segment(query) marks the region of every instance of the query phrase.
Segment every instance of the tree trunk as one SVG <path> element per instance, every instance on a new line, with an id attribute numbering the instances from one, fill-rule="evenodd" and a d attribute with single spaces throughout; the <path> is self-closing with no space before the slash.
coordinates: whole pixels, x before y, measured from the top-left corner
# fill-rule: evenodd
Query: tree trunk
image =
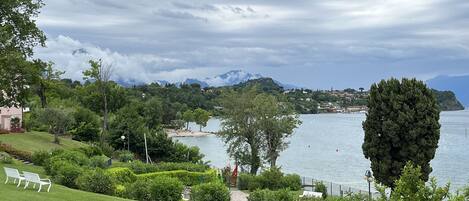
<path id="1" fill-rule="evenodd" d="M 55 133 L 54 136 L 54 143 L 59 144 L 59 142 L 58 133 Z"/>
<path id="2" fill-rule="evenodd" d="M 44 85 L 45 84 L 41 83 L 39 88 L 38 91 L 38 96 L 40 97 L 41 105 L 42 108 L 46 108 L 47 106 L 46 90 Z"/>
<path id="3" fill-rule="evenodd" d="M 270 167 L 272 168 L 276 167 L 276 163 L 277 157 L 273 155 L 271 155 L 270 158 Z"/>
<path id="4" fill-rule="evenodd" d="M 202 132 L 202 125 L 198 125 L 201 127 L 199 127 L 199 131 Z"/>
<path id="5" fill-rule="evenodd" d="M 189 121 L 187 121 L 186 124 L 186 130 L 189 130 Z"/>
<path id="6" fill-rule="evenodd" d="M 259 153 L 258 149 L 253 145 L 252 144 L 250 145 L 251 149 L 251 164 L 250 174 L 255 175 L 256 175 L 260 166 L 260 162 Z"/>
<path id="7" fill-rule="evenodd" d="M 101 144 L 103 144 L 105 140 L 105 136 L 107 133 L 107 126 L 108 116 L 107 95 L 104 89 L 103 91 L 104 102 L 104 106 L 103 123 L 103 131 L 101 135 L 101 139 L 100 140 Z"/>

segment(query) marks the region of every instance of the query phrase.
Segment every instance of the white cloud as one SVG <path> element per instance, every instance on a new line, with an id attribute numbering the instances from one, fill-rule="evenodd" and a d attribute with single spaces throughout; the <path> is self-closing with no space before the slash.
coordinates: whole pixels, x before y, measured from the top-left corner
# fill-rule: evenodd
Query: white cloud
<path id="1" fill-rule="evenodd" d="M 67 70 L 67 75 L 76 79 L 81 78 L 81 71 L 88 66 L 87 61 L 90 57 L 105 59 L 114 65 L 118 78 L 137 80 L 146 82 L 159 79 L 178 81 L 188 77 L 201 78 L 234 69 L 242 69 L 254 73 L 259 72 L 266 75 L 278 75 L 277 79 L 314 87 L 330 87 L 330 80 L 348 80 L 343 82 L 355 82 L 361 85 L 389 76 L 413 75 L 423 77 L 428 75 L 469 73 L 469 21 L 469 3 L 465 0 L 323 0 L 319 1 L 303 0 L 294 1 L 272 0 L 267 1 L 251 0 L 220 1 L 214 0 L 187 1 L 177 0 L 164 1 L 144 0 L 134 1 L 116 0 L 45 0 L 46 5 L 39 17 L 38 24 L 51 38 L 48 42 L 48 48 L 38 50 L 38 56 L 57 62 L 57 67 Z M 72 55 L 73 50 L 85 48 L 90 55 Z"/>
<path id="2" fill-rule="evenodd" d="M 78 80 L 82 80 L 82 71 L 90 67 L 88 61 L 91 59 L 102 59 L 106 65 L 112 65 L 113 71 L 113 79 L 130 80 L 136 80 L 146 82 L 151 82 L 162 79 L 172 81 L 179 81 L 190 75 L 205 75 L 203 72 L 207 70 L 203 68 L 185 69 L 179 69 L 178 67 L 185 63 L 183 60 L 168 58 L 150 54 L 123 54 L 107 49 L 101 48 L 91 44 L 81 42 L 66 36 L 59 35 L 58 37 L 50 39 L 46 42 L 47 48 L 38 48 L 36 52 L 36 57 L 45 60 L 49 60 L 54 62 L 57 69 L 66 71 L 64 77 L 67 77 Z"/>

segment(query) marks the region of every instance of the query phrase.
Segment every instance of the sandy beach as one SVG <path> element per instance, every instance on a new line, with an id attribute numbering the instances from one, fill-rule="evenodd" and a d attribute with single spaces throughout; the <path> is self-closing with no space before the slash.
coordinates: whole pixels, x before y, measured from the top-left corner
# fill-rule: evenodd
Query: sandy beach
<path id="1" fill-rule="evenodd" d="M 165 129 L 165 130 L 169 137 L 199 137 L 204 136 L 213 135 L 216 133 L 194 131 L 186 130 L 181 130 L 169 129 Z"/>

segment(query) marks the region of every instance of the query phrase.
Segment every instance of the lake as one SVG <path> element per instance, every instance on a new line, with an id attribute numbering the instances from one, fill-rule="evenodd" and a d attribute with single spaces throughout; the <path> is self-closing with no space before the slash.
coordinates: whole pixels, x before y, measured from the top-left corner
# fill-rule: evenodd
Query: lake
<path id="1" fill-rule="evenodd" d="M 315 114 L 313 115 L 301 115 L 302 125 L 296 129 L 294 134 L 290 139 L 290 145 L 288 149 L 281 153 L 278 162 L 284 172 L 295 173 L 300 175 L 351 186 L 362 189 L 367 189 L 367 184 L 364 179 L 365 170 L 370 169 L 370 162 L 364 158 L 361 147 L 365 135 L 361 125 L 365 118 L 365 114 Z M 442 112 L 440 116 L 441 130 L 441 136 L 435 158 L 430 162 L 433 169 L 431 176 L 435 176 L 440 184 L 450 181 L 453 189 L 462 187 L 469 183 L 469 135 L 465 129 L 469 129 L 469 110 L 450 112 Z M 206 156 L 204 160 L 210 160 L 212 165 L 220 168 L 226 166 L 229 161 L 223 142 L 215 135 L 200 137 L 181 137 L 175 138 L 185 144 L 198 146 Z M 211 119 L 203 130 L 215 132 L 220 129 L 220 121 L 216 119 Z M 191 124 L 191 129 L 198 130 L 198 126 Z"/>

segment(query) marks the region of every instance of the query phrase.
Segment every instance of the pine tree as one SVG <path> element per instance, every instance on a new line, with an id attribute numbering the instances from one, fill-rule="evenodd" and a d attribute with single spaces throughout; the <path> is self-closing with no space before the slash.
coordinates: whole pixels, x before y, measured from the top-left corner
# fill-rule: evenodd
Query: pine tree
<path id="1" fill-rule="evenodd" d="M 440 136 L 439 109 L 434 93 L 421 81 L 414 79 L 403 79 L 400 81 L 394 78 L 389 80 L 382 80 L 380 83 L 372 85 L 368 102 L 369 111 L 366 120 L 363 124 L 365 135 L 364 142 L 362 146 L 365 157 L 371 161 L 371 166 L 374 176 L 378 182 L 392 188 L 394 187 L 394 182 L 401 176 L 401 171 L 407 162 L 411 161 L 416 165 L 420 166 L 422 171 L 421 177 L 426 182 L 432 170 L 429 162 L 434 158 Z"/>

